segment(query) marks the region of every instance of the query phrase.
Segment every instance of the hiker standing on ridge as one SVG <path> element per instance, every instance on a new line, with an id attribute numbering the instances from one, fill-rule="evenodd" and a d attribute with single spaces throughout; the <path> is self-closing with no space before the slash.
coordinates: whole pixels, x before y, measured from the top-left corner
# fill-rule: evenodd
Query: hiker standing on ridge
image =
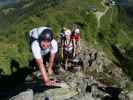
<path id="1" fill-rule="evenodd" d="M 73 42 L 71 38 L 71 30 L 70 29 L 66 29 L 64 32 L 65 37 L 64 35 L 65 38 L 62 44 L 63 53 L 62 51 L 63 55 L 64 65 L 65 63 L 64 68 L 66 71 L 68 66 L 68 61 L 74 57 L 74 46 Z"/>
<path id="2" fill-rule="evenodd" d="M 77 26 L 76 28 L 74 28 L 72 32 L 71 39 L 72 39 L 74 43 L 75 55 L 76 57 L 80 52 L 80 30 Z"/>
<path id="3" fill-rule="evenodd" d="M 49 80 L 46 70 L 45 66 L 47 61 L 48 63 L 49 61 L 48 68 L 48 74 L 52 74 L 53 72 L 53 67 L 55 60 L 56 54 L 58 50 L 58 47 L 57 42 L 54 38 L 53 40 L 53 33 L 51 28 L 47 27 L 40 27 L 32 29 L 29 33 L 30 37 L 31 48 L 35 63 L 36 63 L 39 68 L 40 72 L 41 72 L 42 78 L 45 84 L 45 85 L 50 86 L 50 85 L 54 85 L 55 81 Z"/>
<path id="4" fill-rule="evenodd" d="M 65 40 L 65 32 L 66 28 L 64 26 L 61 30 L 60 35 L 59 33 L 60 37 L 60 41 L 61 53 L 61 58 L 63 59 L 64 58 L 63 55 L 63 43 Z"/>

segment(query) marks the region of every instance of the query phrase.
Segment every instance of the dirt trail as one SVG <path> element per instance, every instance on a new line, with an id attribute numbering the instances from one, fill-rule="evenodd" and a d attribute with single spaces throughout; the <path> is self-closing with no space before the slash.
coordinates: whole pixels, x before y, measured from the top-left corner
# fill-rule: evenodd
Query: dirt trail
<path id="1" fill-rule="evenodd" d="M 109 7 L 105 5 L 103 1 L 101 3 L 105 8 L 106 9 L 102 12 L 98 11 L 94 13 L 96 15 L 97 21 L 97 30 L 100 26 L 100 22 L 102 17 L 108 12 L 109 8 Z"/>

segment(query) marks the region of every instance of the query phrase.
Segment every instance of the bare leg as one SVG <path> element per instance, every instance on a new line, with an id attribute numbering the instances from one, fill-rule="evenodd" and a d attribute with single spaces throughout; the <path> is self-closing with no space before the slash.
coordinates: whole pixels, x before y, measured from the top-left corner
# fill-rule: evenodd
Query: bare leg
<path id="1" fill-rule="evenodd" d="M 69 69 L 68 68 L 68 57 L 65 61 L 65 70 Z"/>

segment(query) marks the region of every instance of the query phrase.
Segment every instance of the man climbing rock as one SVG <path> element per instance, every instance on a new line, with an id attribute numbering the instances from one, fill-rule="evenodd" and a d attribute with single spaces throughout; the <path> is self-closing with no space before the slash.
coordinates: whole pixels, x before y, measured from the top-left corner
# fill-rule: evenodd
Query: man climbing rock
<path id="1" fill-rule="evenodd" d="M 45 66 L 47 61 L 48 63 L 49 61 L 48 66 L 48 74 L 50 74 L 50 76 L 53 72 L 53 68 L 55 60 L 56 54 L 58 50 L 58 47 L 57 42 L 54 38 L 53 40 L 53 33 L 51 28 L 47 27 L 40 27 L 32 29 L 29 33 L 30 37 L 31 48 L 34 59 L 35 62 L 37 66 L 38 66 L 42 76 L 43 82 L 44 80 L 45 85 L 50 86 L 50 85 L 54 85 L 55 81 L 49 80 L 46 70 Z"/>

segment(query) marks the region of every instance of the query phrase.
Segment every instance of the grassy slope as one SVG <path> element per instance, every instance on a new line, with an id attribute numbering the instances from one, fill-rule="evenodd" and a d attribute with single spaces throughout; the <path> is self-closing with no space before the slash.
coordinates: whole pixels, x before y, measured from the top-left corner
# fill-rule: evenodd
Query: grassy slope
<path id="1" fill-rule="evenodd" d="M 133 62 L 132 64 L 133 56 L 133 52 L 132 54 L 133 46 L 133 37 L 132 33 L 133 31 L 131 27 L 132 27 L 132 19 L 126 11 L 127 8 L 120 7 L 116 7 L 114 6 L 113 8 L 109 10 L 107 14 L 102 19 L 102 25 L 100 29 L 99 28 L 100 35 L 98 35 L 98 39 L 102 42 L 99 43 L 102 43 L 102 47 L 106 48 L 104 49 L 110 56 L 113 61 L 119 63 L 123 70 L 132 78 L 133 78 L 133 73 L 132 68 Z M 113 53 L 113 57 L 112 55 Z"/>

